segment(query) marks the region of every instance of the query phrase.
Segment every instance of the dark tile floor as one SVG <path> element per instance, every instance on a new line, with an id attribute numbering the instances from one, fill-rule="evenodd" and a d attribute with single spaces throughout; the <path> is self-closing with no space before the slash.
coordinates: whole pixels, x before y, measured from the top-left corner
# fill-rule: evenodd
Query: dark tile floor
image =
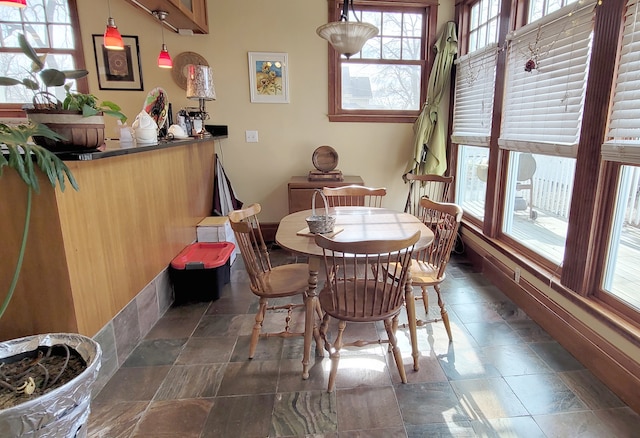
<path id="1" fill-rule="evenodd" d="M 474 273 L 464 259 L 454 256 L 448 267 L 448 277 L 444 286 L 455 341 L 450 344 L 441 322 L 419 328 L 420 371 L 413 372 L 407 330 L 400 330 L 398 335 L 409 383 L 401 384 L 392 356 L 382 344 L 343 352 L 334 393 L 325 392 L 330 364 L 328 357 L 315 359 L 309 380 L 301 380 L 302 338 L 262 338 L 253 360 L 247 360 L 249 337 L 258 300 L 250 293 L 240 256 L 231 268 L 231 283 L 225 286 L 218 301 L 171 307 L 92 402 L 88 436 L 97 437 L 356 437 L 639 437 L 640 418 L 565 350 L 479 273 Z M 347 326 L 345 334 L 381 331 L 381 326 L 372 324 Z M 274 251 L 272 257 L 282 263 L 294 261 L 285 252 Z"/>

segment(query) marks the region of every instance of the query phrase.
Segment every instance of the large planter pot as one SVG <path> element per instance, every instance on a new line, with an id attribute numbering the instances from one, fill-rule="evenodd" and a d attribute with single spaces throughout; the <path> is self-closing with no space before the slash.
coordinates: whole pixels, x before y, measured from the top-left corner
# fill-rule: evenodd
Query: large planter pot
<path id="1" fill-rule="evenodd" d="M 99 344 L 90 338 L 77 334 L 56 333 L 25 337 L 0 343 L 0 360 L 18 354 L 34 350 L 41 346 L 49 346 L 64 344 L 78 352 L 87 364 L 86 369 L 74 379 L 55 389 L 37 398 L 13 407 L 0 411 L 0 437 L 86 437 L 87 431 L 86 425 L 90 412 L 91 390 L 100 369 L 101 351 Z"/>
<path id="2" fill-rule="evenodd" d="M 79 151 L 90 149 L 99 149 L 103 147 L 105 143 L 105 126 L 103 114 L 87 117 L 83 117 L 81 113 L 76 111 L 45 109 L 31 109 L 26 111 L 29 120 L 46 125 L 67 140 L 61 141 L 55 141 L 42 137 L 34 136 L 34 142 L 54 152 Z"/>

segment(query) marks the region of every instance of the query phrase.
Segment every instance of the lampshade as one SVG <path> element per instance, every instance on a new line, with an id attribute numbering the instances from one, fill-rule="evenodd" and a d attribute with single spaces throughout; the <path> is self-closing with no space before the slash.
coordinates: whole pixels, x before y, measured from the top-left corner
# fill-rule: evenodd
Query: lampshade
<path id="1" fill-rule="evenodd" d="M 367 40 L 378 35 L 379 29 L 370 23 L 342 21 L 328 23 L 317 28 L 316 32 L 321 37 L 327 40 L 339 53 L 344 54 L 347 58 L 360 51 Z"/>
<path id="2" fill-rule="evenodd" d="M 1 2 L 0 0 L 0 5 L 17 7 L 21 8 L 25 8 L 27 4 L 26 5 L 26 0 L 2 0 Z"/>
<path id="3" fill-rule="evenodd" d="M 187 98 L 196 100 L 200 99 L 209 100 L 215 100 L 216 96 L 213 81 L 211 67 L 204 65 L 200 65 L 188 64 L 187 85 Z"/>
<path id="4" fill-rule="evenodd" d="M 104 35 L 104 47 L 111 50 L 124 50 L 124 43 L 121 35 L 116 26 L 113 18 L 109 17 L 106 29 Z"/>
<path id="5" fill-rule="evenodd" d="M 157 62 L 158 63 L 158 67 L 163 68 L 172 68 L 173 66 L 173 62 L 167 49 L 166 44 L 162 43 L 162 48 L 159 54 Z"/>

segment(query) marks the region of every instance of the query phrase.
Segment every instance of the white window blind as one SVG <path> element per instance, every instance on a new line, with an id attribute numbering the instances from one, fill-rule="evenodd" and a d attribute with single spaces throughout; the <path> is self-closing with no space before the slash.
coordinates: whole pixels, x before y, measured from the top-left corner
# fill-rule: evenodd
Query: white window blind
<path id="1" fill-rule="evenodd" d="M 633 164 L 640 164 L 640 20 L 637 15 L 640 11 L 639 0 L 628 0 L 625 16 L 624 29 L 616 78 L 612 109 L 610 115 L 608 132 L 602 150 L 602 155 L 605 160 L 626 162 Z"/>
<path id="2" fill-rule="evenodd" d="M 595 2 L 590 1 L 585 4 L 572 4 L 547 15 L 538 21 L 529 24 L 507 36 L 510 42 L 507 60 L 507 73 L 501 132 L 499 144 L 502 148 L 521 151 L 575 157 L 577 152 L 591 46 Z M 525 65 L 531 58 L 537 67 L 530 72 L 525 71 Z"/>
<path id="3" fill-rule="evenodd" d="M 455 95 L 455 100 L 453 118 L 453 131 L 451 137 L 453 143 L 478 146 L 488 146 L 490 138 L 494 95 L 497 54 L 497 44 L 493 44 L 482 49 L 461 57 L 456 62 Z"/>

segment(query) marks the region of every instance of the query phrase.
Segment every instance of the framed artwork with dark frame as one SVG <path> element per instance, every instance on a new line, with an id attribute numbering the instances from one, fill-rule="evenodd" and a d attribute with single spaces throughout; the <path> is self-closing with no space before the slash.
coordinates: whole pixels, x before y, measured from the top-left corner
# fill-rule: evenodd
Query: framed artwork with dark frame
<path id="1" fill-rule="evenodd" d="M 125 90 L 138 91 L 143 90 L 142 74 L 140 60 L 140 56 L 137 36 L 122 36 L 123 41 L 125 46 L 124 50 L 110 50 L 105 48 L 103 43 L 104 39 L 102 35 L 93 34 L 94 51 L 99 85 L 99 90 Z"/>

